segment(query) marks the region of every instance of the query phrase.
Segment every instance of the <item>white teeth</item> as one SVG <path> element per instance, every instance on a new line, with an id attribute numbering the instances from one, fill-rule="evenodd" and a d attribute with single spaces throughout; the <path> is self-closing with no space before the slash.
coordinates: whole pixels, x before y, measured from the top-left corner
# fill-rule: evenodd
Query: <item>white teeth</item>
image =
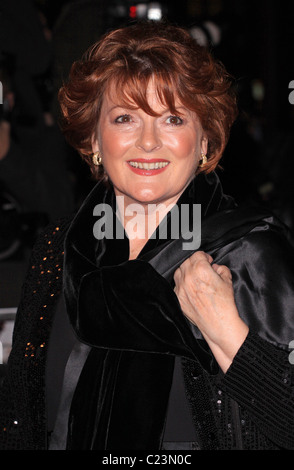
<path id="1" fill-rule="evenodd" d="M 129 161 L 129 163 L 132 167 L 142 169 L 150 170 L 155 169 L 159 169 L 165 167 L 170 163 L 166 162 L 162 162 L 150 163 L 145 163 L 133 161 Z"/>

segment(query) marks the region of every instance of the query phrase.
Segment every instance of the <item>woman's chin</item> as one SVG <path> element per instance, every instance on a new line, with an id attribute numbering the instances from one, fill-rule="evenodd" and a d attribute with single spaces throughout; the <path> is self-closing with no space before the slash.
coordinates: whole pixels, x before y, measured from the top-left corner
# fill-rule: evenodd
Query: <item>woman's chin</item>
<path id="1" fill-rule="evenodd" d="M 122 196 L 124 201 L 125 206 L 126 205 L 135 204 L 140 204 L 143 206 L 150 204 L 158 204 L 163 203 L 165 202 L 165 198 L 162 194 L 148 191 L 137 191 L 139 192 L 134 192 L 130 194 L 123 195 L 122 193 L 116 195 Z"/>

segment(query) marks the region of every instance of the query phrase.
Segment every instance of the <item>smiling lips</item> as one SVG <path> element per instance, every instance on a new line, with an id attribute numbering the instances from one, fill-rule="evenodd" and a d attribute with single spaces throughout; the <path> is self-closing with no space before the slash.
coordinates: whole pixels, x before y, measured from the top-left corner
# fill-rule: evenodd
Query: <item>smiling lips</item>
<path id="1" fill-rule="evenodd" d="M 169 164 L 169 162 L 165 160 L 155 159 L 145 160 L 147 159 L 138 159 L 129 161 L 128 162 L 131 170 L 135 173 L 140 175 L 149 176 L 156 175 L 162 172 L 166 169 Z"/>

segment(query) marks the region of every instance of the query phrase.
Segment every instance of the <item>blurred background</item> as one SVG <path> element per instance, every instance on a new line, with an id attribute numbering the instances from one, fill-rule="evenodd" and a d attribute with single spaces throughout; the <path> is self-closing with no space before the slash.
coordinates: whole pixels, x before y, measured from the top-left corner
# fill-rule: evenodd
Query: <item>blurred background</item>
<path id="1" fill-rule="evenodd" d="M 0 0 L 0 79 L 2 86 L 0 90 L 0 362 L 4 361 L 8 353 L 15 312 L 19 301 L 22 282 L 26 271 L 31 250 L 37 236 L 48 222 L 75 212 L 94 183 L 86 166 L 79 157 L 65 142 L 58 126 L 59 113 L 57 99 L 58 88 L 67 77 L 72 62 L 80 57 L 87 48 L 109 29 L 145 18 L 157 21 L 163 18 L 188 28 L 193 36 L 202 44 L 210 48 L 235 78 L 238 87 L 240 112 L 222 161 L 222 168 L 218 172 L 226 192 L 234 196 L 238 202 L 257 202 L 271 208 L 292 230 L 294 224 L 293 145 L 294 98 L 290 94 L 294 87 L 294 0 L 166 0 L 161 2 L 121 0 Z"/>

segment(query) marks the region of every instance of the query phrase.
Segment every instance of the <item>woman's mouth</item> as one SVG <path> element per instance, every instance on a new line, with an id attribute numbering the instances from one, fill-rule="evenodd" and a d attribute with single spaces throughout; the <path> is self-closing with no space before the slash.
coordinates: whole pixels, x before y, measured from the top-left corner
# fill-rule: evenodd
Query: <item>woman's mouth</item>
<path id="1" fill-rule="evenodd" d="M 129 165 L 131 170 L 137 174 L 143 175 L 146 176 L 150 176 L 155 175 L 164 171 L 169 164 L 169 162 L 165 160 L 153 159 L 147 160 L 149 161 L 142 159 L 135 159 L 137 160 L 132 160 L 127 162 Z"/>

